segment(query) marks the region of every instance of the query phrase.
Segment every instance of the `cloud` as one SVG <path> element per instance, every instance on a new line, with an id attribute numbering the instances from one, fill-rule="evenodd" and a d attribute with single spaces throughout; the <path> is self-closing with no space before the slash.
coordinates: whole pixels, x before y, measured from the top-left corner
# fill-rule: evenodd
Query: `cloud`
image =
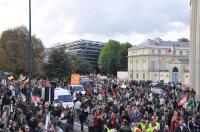
<path id="1" fill-rule="evenodd" d="M 135 44 L 141 42 L 147 38 L 163 37 L 168 39 L 173 38 L 177 38 L 184 35 L 189 36 L 188 25 L 189 27 L 189 0 L 152 0 L 154 1 L 146 0 L 77 0 L 32 0 L 32 32 L 42 39 L 46 46 L 49 46 L 57 42 L 62 42 L 64 41 L 68 42 L 77 39 L 88 39 L 102 41 L 106 41 L 110 39 L 115 39 L 121 41 L 128 41 Z M 0 0 L 0 26 L 0 32 L 7 28 L 19 25 L 28 25 L 28 0 Z"/>

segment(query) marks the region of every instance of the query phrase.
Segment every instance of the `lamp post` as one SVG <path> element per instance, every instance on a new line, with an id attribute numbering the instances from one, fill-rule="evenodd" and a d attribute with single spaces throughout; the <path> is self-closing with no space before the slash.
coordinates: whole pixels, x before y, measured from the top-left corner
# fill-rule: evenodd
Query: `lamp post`
<path id="1" fill-rule="evenodd" d="M 31 0 L 29 0 L 29 34 L 28 49 L 28 69 L 29 83 L 28 88 L 29 100 L 29 104 L 30 106 L 31 98 L 31 91 L 32 87 L 31 89 L 31 83 L 32 69 L 32 46 L 31 31 Z"/>
<path id="2" fill-rule="evenodd" d="M 110 62 L 111 60 L 108 56 L 108 76 L 110 73 Z"/>

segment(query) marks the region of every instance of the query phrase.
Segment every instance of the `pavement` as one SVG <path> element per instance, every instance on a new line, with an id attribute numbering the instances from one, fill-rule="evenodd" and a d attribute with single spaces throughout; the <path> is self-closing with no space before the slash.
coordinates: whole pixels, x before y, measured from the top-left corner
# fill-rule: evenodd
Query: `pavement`
<path id="1" fill-rule="evenodd" d="M 79 122 L 77 121 L 75 122 L 74 123 L 74 127 L 73 132 L 81 132 L 81 126 Z M 83 130 L 84 128 L 84 132 L 88 132 L 88 128 L 84 123 Z"/>

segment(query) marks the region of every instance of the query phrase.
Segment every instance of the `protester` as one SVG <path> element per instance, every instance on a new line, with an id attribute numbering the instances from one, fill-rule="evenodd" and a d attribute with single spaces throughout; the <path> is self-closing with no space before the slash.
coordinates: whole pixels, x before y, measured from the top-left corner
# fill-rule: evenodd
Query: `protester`
<path id="1" fill-rule="evenodd" d="M 74 91 L 70 91 L 74 98 L 74 108 L 64 107 L 62 103 L 56 106 L 49 100 L 46 94 L 47 90 L 45 80 L 32 79 L 32 97 L 30 98 L 27 92 L 28 85 L 26 77 L 24 81 L 22 79 L 10 80 L 1 78 L 0 82 L 0 107 L 1 105 L 0 114 L 0 128 L 1 130 L 33 132 L 74 132 L 74 122 L 80 123 L 80 131 L 84 131 L 84 125 L 88 127 L 88 132 L 109 132 L 113 131 L 122 132 L 176 132 L 186 132 L 184 131 L 196 132 L 200 131 L 200 115 L 199 111 L 200 107 L 199 103 L 194 101 L 195 94 L 195 90 L 188 87 L 185 87 L 181 84 L 169 83 L 164 88 L 159 85 L 155 85 L 149 81 L 131 81 L 126 83 L 127 87 L 123 89 L 116 79 L 112 77 L 103 80 L 99 80 L 94 76 L 89 77 L 93 82 L 87 84 L 89 93 L 83 96 L 79 93 Z M 62 83 L 62 81 L 58 81 L 57 86 L 70 90 L 69 87 Z M 95 95 L 92 89 L 94 85 L 98 88 Z"/>

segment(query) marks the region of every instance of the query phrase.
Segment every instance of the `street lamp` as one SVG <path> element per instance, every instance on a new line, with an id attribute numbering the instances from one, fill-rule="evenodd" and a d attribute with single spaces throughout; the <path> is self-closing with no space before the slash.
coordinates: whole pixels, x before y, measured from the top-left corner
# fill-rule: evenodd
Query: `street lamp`
<path id="1" fill-rule="evenodd" d="M 31 98 L 31 91 L 32 87 L 31 89 L 31 83 L 32 69 L 32 46 L 31 31 L 31 0 L 29 0 L 29 35 L 28 50 L 28 69 L 29 83 L 29 87 L 28 85 L 29 89 L 28 87 L 29 99 L 29 104 L 30 106 Z"/>
<path id="2" fill-rule="evenodd" d="M 110 63 L 111 59 L 109 57 L 108 59 L 108 76 L 110 73 Z"/>

